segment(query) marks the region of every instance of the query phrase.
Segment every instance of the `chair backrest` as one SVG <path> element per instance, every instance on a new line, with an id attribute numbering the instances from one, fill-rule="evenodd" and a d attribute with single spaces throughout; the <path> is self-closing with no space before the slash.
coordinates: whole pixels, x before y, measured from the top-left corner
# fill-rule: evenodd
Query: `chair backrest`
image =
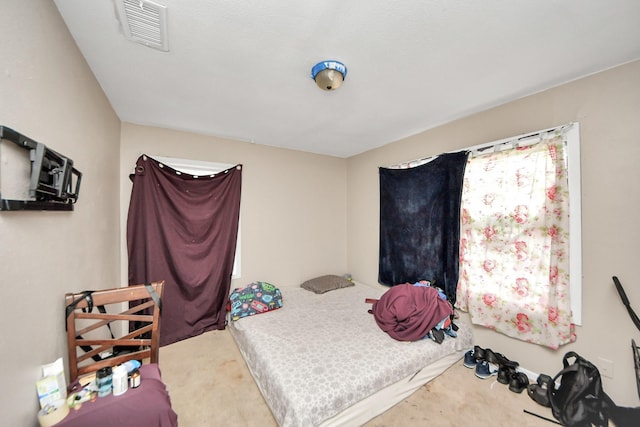
<path id="1" fill-rule="evenodd" d="M 67 311 L 67 327 L 70 379 L 71 383 L 80 376 L 91 373 L 108 366 L 112 367 L 130 360 L 139 360 L 143 362 L 158 363 L 161 301 L 164 287 L 164 281 L 111 289 L 65 294 L 65 304 Z"/>

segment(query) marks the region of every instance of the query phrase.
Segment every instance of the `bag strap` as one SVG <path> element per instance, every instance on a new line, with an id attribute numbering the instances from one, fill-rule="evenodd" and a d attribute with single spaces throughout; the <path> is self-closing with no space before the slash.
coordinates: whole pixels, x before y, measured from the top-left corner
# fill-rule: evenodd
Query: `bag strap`
<path id="1" fill-rule="evenodd" d="M 105 314 L 106 314 L 106 309 L 103 304 L 98 306 L 96 306 L 96 307 L 100 313 Z M 110 323 L 107 323 L 106 325 L 109 330 L 110 334 L 112 339 L 115 339 L 115 337 L 111 328 Z M 80 337 L 79 335 L 78 338 L 82 339 L 81 335 Z"/>
<path id="2" fill-rule="evenodd" d="M 70 303 L 65 307 L 65 330 L 68 330 L 67 325 L 67 319 L 70 315 L 76 308 L 77 304 L 83 300 L 87 300 L 87 309 L 83 308 L 83 312 L 91 312 L 93 309 L 93 300 L 91 294 L 95 291 L 91 290 L 82 291 L 82 295 Z M 84 351 L 89 352 L 94 349 L 90 346 L 84 345 L 79 347 Z M 106 313 L 106 310 L 104 306 L 97 306 L 98 310 L 102 313 Z M 99 355 L 95 355 L 91 357 L 95 361 L 101 361 L 102 359 Z M 107 325 L 113 339 L 114 336 L 109 323 Z M 82 339 L 82 335 L 77 335 L 75 339 Z"/>
<path id="3" fill-rule="evenodd" d="M 548 388 L 548 392 L 551 393 L 556 392 L 557 390 L 555 386 L 556 382 L 557 379 L 566 374 L 572 372 L 577 372 L 579 368 L 579 364 L 575 363 L 570 365 L 565 364 L 565 367 L 559 372 L 555 375 L 550 383 L 551 387 Z"/>
<path id="4" fill-rule="evenodd" d="M 162 303 L 161 299 L 151 284 L 152 283 L 145 283 L 145 287 L 154 303 L 158 308 L 161 314 L 162 310 Z"/>
<path id="5" fill-rule="evenodd" d="M 636 327 L 640 330 L 640 320 L 633 309 L 632 309 L 628 298 L 619 280 L 615 275 L 612 278 L 619 294 L 632 320 Z"/>
<path id="6" fill-rule="evenodd" d="M 93 290 L 87 290 L 82 292 L 82 295 L 72 302 L 66 306 L 65 311 L 65 330 L 67 330 L 67 324 L 66 320 L 75 309 L 78 303 L 83 300 L 87 300 L 87 308 L 82 308 L 82 312 L 92 312 L 94 306 L 92 296 Z M 89 352 L 93 350 L 92 346 L 84 345 L 79 347 L 85 352 Z M 106 314 L 106 309 L 103 305 L 95 306 L 101 314 Z M 112 339 L 116 338 L 115 337 L 109 322 L 106 325 L 109 330 Z M 95 355 L 91 357 L 95 361 L 100 361 L 104 359 L 98 355 Z M 77 335 L 75 339 L 83 339 L 82 335 Z"/>
<path id="7" fill-rule="evenodd" d="M 91 312 L 93 308 L 93 300 L 91 294 L 95 291 L 87 290 L 88 291 L 83 291 L 81 296 L 67 305 L 65 309 L 65 332 L 67 329 L 67 323 L 66 321 L 70 315 L 75 309 L 79 302 L 86 299 L 88 307 L 88 311 Z"/>
<path id="8" fill-rule="evenodd" d="M 569 363 L 568 359 L 573 358 L 571 357 L 575 358 L 574 365 L 578 363 L 580 362 L 578 361 L 584 360 L 581 356 L 574 351 L 569 351 L 564 355 L 563 360 L 563 365 L 565 369 L 569 367 Z"/>
<path id="9" fill-rule="evenodd" d="M 92 290 L 86 290 L 88 291 L 83 291 L 81 296 L 66 306 L 65 311 L 65 330 L 67 330 L 66 320 L 75 309 L 78 303 L 83 300 L 86 300 L 88 305 L 87 309 L 83 308 L 82 309 L 83 312 L 92 312 L 93 308 L 93 299 L 91 295 L 94 291 Z M 103 314 L 106 314 L 106 309 L 103 304 L 95 307 Z M 112 338 L 115 338 L 111 328 L 109 323 L 106 325 L 109 329 Z M 82 336 L 76 337 L 82 339 Z"/>

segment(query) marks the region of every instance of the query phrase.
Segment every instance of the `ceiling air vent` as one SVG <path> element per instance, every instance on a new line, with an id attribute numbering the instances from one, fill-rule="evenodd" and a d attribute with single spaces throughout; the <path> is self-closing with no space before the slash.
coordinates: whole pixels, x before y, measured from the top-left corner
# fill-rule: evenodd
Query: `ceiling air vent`
<path id="1" fill-rule="evenodd" d="M 167 26 L 167 7 L 147 0 L 115 0 L 121 25 L 126 38 L 130 40 L 158 50 L 168 51 Z"/>

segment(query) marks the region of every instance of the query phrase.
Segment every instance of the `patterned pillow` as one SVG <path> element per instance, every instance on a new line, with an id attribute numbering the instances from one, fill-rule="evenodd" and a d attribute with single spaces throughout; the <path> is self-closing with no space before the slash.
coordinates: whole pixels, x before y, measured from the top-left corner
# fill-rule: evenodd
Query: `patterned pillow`
<path id="1" fill-rule="evenodd" d="M 229 302 L 229 310 L 231 313 L 231 320 L 235 321 L 241 318 L 254 315 L 281 308 L 283 304 L 280 290 L 276 287 L 266 282 L 254 282 L 244 288 L 235 288 L 230 295 Z"/>
<path id="2" fill-rule="evenodd" d="M 324 275 L 306 281 L 299 286 L 305 289 L 311 291 L 317 294 L 321 294 L 330 291 L 346 287 L 354 286 L 354 283 L 352 281 L 340 276 L 334 275 Z"/>

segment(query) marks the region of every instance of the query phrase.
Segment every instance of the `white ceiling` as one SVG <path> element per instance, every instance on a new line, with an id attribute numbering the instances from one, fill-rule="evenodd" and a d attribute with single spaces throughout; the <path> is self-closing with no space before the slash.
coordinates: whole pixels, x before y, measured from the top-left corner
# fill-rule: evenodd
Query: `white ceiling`
<path id="1" fill-rule="evenodd" d="M 54 0 L 61 15 L 121 121 L 156 126 L 341 157 L 349 157 L 470 114 L 640 58 L 640 0 L 199 0 L 152 0 L 168 7 L 168 53 L 125 39 L 113 3 L 121 0 Z M 311 67 L 322 60 L 339 60 L 347 66 L 347 76 L 341 88 L 332 92 L 321 91 L 310 77 Z"/>

